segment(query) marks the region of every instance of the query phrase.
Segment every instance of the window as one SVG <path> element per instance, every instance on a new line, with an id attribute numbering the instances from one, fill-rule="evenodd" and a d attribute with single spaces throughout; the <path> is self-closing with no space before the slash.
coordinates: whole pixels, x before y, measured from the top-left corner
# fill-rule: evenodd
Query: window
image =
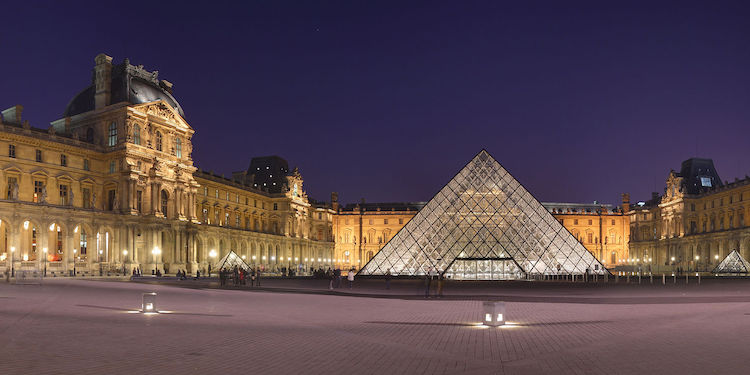
<path id="1" fill-rule="evenodd" d="M 94 132 L 93 128 L 89 127 L 86 132 L 86 141 L 89 143 L 93 143 L 94 139 Z"/>
<path id="2" fill-rule="evenodd" d="M 695 204 L 693 203 L 691 203 L 691 211 L 695 211 Z"/>
<path id="3" fill-rule="evenodd" d="M 739 227 L 743 227 L 744 225 L 744 213 L 740 211 L 738 214 L 738 219 L 737 226 Z"/>
<path id="4" fill-rule="evenodd" d="M 229 226 L 230 219 L 230 215 L 227 211 L 227 213 L 225 213 L 225 217 L 224 224 L 225 226 Z"/>
<path id="5" fill-rule="evenodd" d="M 117 126 L 116 122 L 112 122 L 109 126 L 108 131 L 108 146 L 112 147 L 116 145 L 117 143 L 117 136 L 118 138 L 117 130 Z"/>
<path id="6" fill-rule="evenodd" d="M 593 234 L 591 233 L 587 233 L 587 237 L 588 243 L 593 243 Z"/>
<path id="7" fill-rule="evenodd" d="M 87 254 L 87 236 L 86 232 L 82 229 L 81 231 L 80 238 L 80 255 L 83 256 Z"/>
<path id="8" fill-rule="evenodd" d="M 115 173 L 116 171 L 116 163 L 113 159 L 111 162 L 110 160 L 109 173 Z"/>
<path id="9" fill-rule="evenodd" d="M 248 197 L 245 197 L 245 205 L 248 205 L 249 204 L 249 200 Z"/>
<path id="10" fill-rule="evenodd" d="M 229 201 L 230 199 L 230 193 L 228 192 L 226 192 L 226 200 Z"/>
<path id="11" fill-rule="evenodd" d="M 238 214 L 236 215 L 235 216 L 235 227 L 239 228 L 241 226 L 241 222 L 240 215 Z"/>
<path id="12" fill-rule="evenodd" d="M 162 136 L 160 132 L 158 130 L 156 133 L 155 139 L 156 138 L 155 142 L 155 146 L 157 151 L 162 151 Z"/>
<path id="13" fill-rule="evenodd" d="M 165 217 L 168 217 L 167 208 L 168 210 L 168 195 L 166 191 L 162 189 L 161 194 L 161 211 Z"/>
<path id="14" fill-rule="evenodd" d="M 6 199 L 12 199 L 13 188 L 17 181 L 16 177 L 8 177 L 7 182 L 7 192 Z"/>
<path id="15" fill-rule="evenodd" d="M 139 145 L 141 144 L 140 131 L 140 127 L 136 125 L 135 127 L 134 125 L 133 136 L 133 142 L 135 145 Z"/>
<path id="16" fill-rule="evenodd" d="M 59 187 L 60 205 L 67 205 L 68 203 L 68 195 L 69 187 L 66 185 L 61 184 Z"/>
<path id="17" fill-rule="evenodd" d="M 181 139 L 179 138 L 175 138 L 175 142 L 174 146 L 175 154 L 176 157 L 181 158 L 182 156 Z"/>
<path id="18" fill-rule="evenodd" d="M 613 225 L 615 225 L 615 221 L 613 218 L 611 221 L 611 225 L 615 226 Z"/>
<path id="19" fill-rule="evenodd" d="M 90 170 L 89 161 L 88 159 L 84 159 L 83 162 L 83 168 L 85 171 L 89 171 Z"/>
<path id="20" fill-rule="evenodd" d="M 384 224 L 387 225 L 388 223 L 388 219 L 384 219 Z"/>
<path id="21" fill-rule="evenodd" d="M 61 154 L 60 157 L 60 165 L 63 166 L 67 166 L 67 156 L 65 154 Z"/>
<path id="22" fill-rule="evenodd" d="M 42 162 L 42 151 L 38 149 L 36 151 L 36 156 L 35 158 L 36 162 Z"/>
<path id="23" fill-rule="evenodd" d="M 218 199 L 219 197 L 219 191 L 217 188 L 215 191 L 215 198 Z"/>
<path id="24" fill-rule="evenodd" d="M 369 225 L 373 225 L 374 224 L 374 220 L 373 219 L 369 219 L 368 222 Z"/>
<path id="25" fill-rule="evenodd" d="M 208 189 L 205 185 L 203 188 L 203 192 L 204 196 L 207 196 L 208 192 Z"/>
<path id="26" fill-rule="evenodd" d="M 279 204 L 275 203 L 273 205 L 273 210 L 278 210 L 278 205 Z"/>
<path id="27" fill-rule="evenodd" d="M 82 188 L 82 190 L 83 208 L 92 208 L 91 205 L 91 190 L 88 188 Z"/>
<path id="28" fill-rule="evenodd" d="M 44 185 L 43 181 L 34 181 L 34 187 L 33 202 L 37 203 L 40 202 Z"/>
<path id="29" fill-rule="evenodd" d="M 592 225 L 592 221 L 590 218 L 588 221 L 588 225 Z"/>
<path id="30" fill-rule="evenodd" d="M 403 219 L 401 218 L 399 218 L 399 224 L 403 224 Z"/>
<path id="31" fill-rule="evenodd" d="M 16 149 L 15 145 L 9 145 L 9 147 L 8 156 L 11 158 L 15 158 L 16 156 Z"/>
<path id="32" fill-rule="evenodd" d="M 59 226 L 57 226 L 57 247 L 56 245 L 57 254 L 61 254 L 63 253 L 62 250 L 63 244 L 62 233 Z"/>
<path id="33" fill-rule="evenodd" d="M 114 202 L 116 197 L 115 196 L 116 193 L 114 189 L 113 190 L 109 190 L 107 193 L 107 210 L 112 211 L 114 210 Z"/>
<path id="34" fill-rule="evenodd" d="M 140 190 L 139 189 L 136 193 L 136 209 L 138 212 L 142 212 L 142 198 L 143 192 Z"/>
<path id="35" fill-rule="evenodd" d="M 578 225 L 578 219 L 574 219 L 574 225 Z"/>

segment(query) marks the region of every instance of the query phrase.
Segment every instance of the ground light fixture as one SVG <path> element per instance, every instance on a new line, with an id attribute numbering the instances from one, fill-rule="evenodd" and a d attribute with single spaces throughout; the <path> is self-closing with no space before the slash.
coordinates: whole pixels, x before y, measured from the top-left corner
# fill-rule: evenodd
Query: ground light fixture
<path id="1" fill-rule="evenodd" d="M 154 291 L 149 293 L 142 293 L 142 307 L 141 312 L 145 314 L 158 314 L 156 302 L 156 297 L 157 295 Z"/>
<path id="2" fill-rule="evenodd" d="M 485 301 L 483 304 L 483 317 L 482 321 L 484 325 L 489 326 L 503 326 L 505 323 L 505 303 L 501 301 Z"/>

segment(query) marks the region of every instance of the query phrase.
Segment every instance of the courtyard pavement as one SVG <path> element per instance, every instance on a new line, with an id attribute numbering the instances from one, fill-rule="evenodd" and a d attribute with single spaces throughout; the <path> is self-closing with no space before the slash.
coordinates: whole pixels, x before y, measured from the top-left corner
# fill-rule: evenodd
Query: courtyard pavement
<path id="1" fill-rule="evenodd" d="M 420 299 L 420 281 L 397 281 L 385 292 L 383 280 L 357 281 L 353 289 L 329 292 L 324 280 L 265 280 L 262 290 L 213 289 L 210 283 L 196 282 L 177 285 L 116 280 L 47 279 L 40 285 L 17 285 L 0 283 L 0 374 L 123 374 L 146 373 L 203 374 L 251 373 L 258 374 L 345 374 L 602 374 L 721 374 L 746 372 L 750 328 L 750 280 L 703 281 L 702 285 L 596 285 L 549 283 L 480 283 L 448 284 L 445 299 Z M 482 299 L 506 299 L 506 316 L 511 325 L 497 329 L 479 326 Z M 133 312 L 140 308 L 141 292 L 157 291 L 157 308 L 170 312 L 151 316 Z"/>

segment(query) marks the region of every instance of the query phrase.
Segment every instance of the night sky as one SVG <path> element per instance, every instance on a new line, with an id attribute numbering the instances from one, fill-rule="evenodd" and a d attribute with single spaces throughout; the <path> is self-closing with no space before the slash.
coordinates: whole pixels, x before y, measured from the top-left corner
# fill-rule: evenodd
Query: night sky
<path id="1" fill-rule="evenodd" d="M 339 191 L 342 202 L 427 200 L 481 149 L 486 148 L 541 201 L 619 203 L 621 192 L 630 192 L 634 201 L 647 199 L 652 191 L 662 191 L 669 169 L 679 169 L 682 160 L 695 156 L 713 158 L 723 180 L 750 175 L 750 2 L 645 2 L 639 5 L 609 2 L 472 2 L 336 1 L 173 2 L 25 2 L 2 5 L 0 40 L 1 62 L 0 106 L 25 105 L 24 117 L 43 129 L 60 116 L 69 100 L 90 82 L 94 56 L 103 51 L 119 63 L 126 57 L 174 83 L 175 94 L 195 131 L 193 159 L 198 167 L 226 174 L 247 168 L 251 157 L 278 154 L 300 168 L 310 197 L 329 201 L 331 191 Z"/>

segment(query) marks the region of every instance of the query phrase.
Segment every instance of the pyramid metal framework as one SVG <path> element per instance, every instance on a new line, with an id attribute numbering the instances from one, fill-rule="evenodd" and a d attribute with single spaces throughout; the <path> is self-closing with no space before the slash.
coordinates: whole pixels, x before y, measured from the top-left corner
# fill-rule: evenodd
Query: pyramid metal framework
<path id="1" fill-rule="evenodd" d="M 416 276 L 440 272 L 453 279 L 493 280 L 520 279 L 536 275 L 602 274 L 609 273 L 600 262 L 512 176 L 486 151 L 482 150 L 447 184 L 360 270 L 359 275 L 373 275 Z"/>
<path id="2" fill-rule="evenodd" d="M 250 271 L 250 267 L 241 257 L 237 255 L 234 251 L 230 250 L 229 253 L 219 260 L 216 264 L 214 269 L 218 271 L 224 268 L 231 270 L 236 266 L 240 269 L 245 269 L 243 270 Z"/>
<path id="3" fill-rule="evenodd" d="M 721 274 L 732 273 L 750 273 L 750 262 L 744 259 L 737 250 L 734 250 L 723 259 L 720 263 L 713 271 L 713 273 Z"/>

